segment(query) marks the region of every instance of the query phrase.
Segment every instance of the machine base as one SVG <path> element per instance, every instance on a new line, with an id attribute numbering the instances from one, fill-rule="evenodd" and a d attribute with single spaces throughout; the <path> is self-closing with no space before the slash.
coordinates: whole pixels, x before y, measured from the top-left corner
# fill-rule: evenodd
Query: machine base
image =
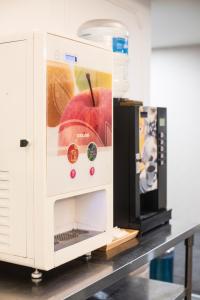
<path id="1" fill-rule="evenodd" d="M 134 224 L 130 224 L 130 228 L 137 229 L 140 231 L 140 236 L 153 229 L 160 226 L 168 223 L 172 216 L 172 211 L 171 209 L 169 210 L 161 210 L 157 212 L 145 214 L 140 217 Z"/>

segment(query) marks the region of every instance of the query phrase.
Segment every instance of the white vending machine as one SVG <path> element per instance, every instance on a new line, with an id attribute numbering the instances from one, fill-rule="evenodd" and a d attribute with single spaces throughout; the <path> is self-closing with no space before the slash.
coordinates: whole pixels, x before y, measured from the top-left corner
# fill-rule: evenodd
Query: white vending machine
<path id="1" fill-rule="evenodd" d="M 113 216 L 112 173 L 113 158 L 112 147 L 112 52 L 85 41 L 68 38 L 48 33 L 30 33 L 32 34 L 16 35 L 0 39 L 0 136 L 1 140 L 0 153 L 0 260 L 44 270 L 49 270 L 94 250 L 108 243 L 112 237 Z M 32 276 L 39 277 L 37 270 Z"/>

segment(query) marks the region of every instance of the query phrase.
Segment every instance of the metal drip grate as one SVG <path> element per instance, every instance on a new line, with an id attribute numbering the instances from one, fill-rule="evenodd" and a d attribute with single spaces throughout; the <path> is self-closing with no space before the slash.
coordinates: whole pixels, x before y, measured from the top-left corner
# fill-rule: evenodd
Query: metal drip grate
<path id="1" fill-rule="evenodd" d="M 79 237 L 79 235 L 84 234 L 90 233 L 89 232 L 85 230 L 73 229 L 70 231 L 69 231 L 55 235 L 54 238 L 54 244 L 61 242 L 64 242 L 69 240 L 72 239 Z"/>
<path id="2" fill-rule="evenodd" d="M 89 238 L 90 238 L 102 232 L 94 231 L 90 231 L 78 229 L 72 229 L 72 230 L 61 233 L 54 236 L 54 250 L 56 251 L 66 247 L 82 241 Z"/>

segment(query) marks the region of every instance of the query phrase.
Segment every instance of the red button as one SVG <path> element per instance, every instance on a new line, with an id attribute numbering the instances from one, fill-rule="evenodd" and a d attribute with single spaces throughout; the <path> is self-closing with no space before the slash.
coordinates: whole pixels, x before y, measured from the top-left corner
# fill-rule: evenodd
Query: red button
<path id="1" fill-rule="evenodd" d="M 76 170 L 74 169 L 72 169 L 70 173 L 70 176 L 72 179 L 76 177 Z"/>
<path id="2" fill-rule="evenodd" d="M 77 145 L 73 144 L 71 144 L 68 149 L 68 150 L 67 154 L 69 162 L 73 164 L 74 163 L 78 160 L 79 152 Z"/>
<path id="3" fill-rule="evenodd" d="M 95 172 L 95 168 L 93 167 L 91 167 L 90 170 L 90 175 L 93 176 Z"/>

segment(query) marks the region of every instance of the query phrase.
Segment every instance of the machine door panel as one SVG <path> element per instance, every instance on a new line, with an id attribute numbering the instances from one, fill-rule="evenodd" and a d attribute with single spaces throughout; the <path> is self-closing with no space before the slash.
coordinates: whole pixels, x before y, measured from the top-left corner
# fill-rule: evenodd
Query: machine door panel
<path id="1" fill-rule="evenodd" d="M 100 186 L 112 184 L 112 53 L 103 49 L 75 41 L 50 35 L 48 35 L 47 42 L 47 196 L 53 196 Z"/>
<path id="2" fill-rule="evenodd" d="M 26 215 L 27 181 L 27 171 L 26 173 L 28 147 L 22 141 L 20 146 L 20 139 L 26 139 L 27 134 L 26 121 L 27 100 L 26 96 L 27 88 L 27 76 L 26 72 L 27 68 L 27 41 L 18 41 L 0 45 L 0 121 L 0 135 L 1 139 L 0 154 L 0 252 L 22 256 L 26 256 Z"/>

